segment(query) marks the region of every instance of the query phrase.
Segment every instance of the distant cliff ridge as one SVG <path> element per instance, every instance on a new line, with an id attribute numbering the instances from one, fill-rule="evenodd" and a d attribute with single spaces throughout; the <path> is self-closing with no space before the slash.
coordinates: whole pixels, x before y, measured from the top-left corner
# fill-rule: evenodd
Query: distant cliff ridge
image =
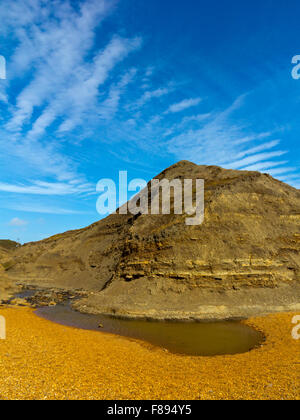
<path id="1" fill-rule="evenodd" d="M 184 222 L 185 215 L 113 215 L 84 229 L 65 233 L 40 242 L 28 244 L 14 250 L 13 262 L 6 272 L 10 277 L 29 284 L 70 289 L 83 289 L 89 292 L 89 297 L 76 303 L 77 308 L 88 312 L 113 314 L 121 316 L 177 319 L 182 318 L 192 319 L 238 317 L 262 313 L 300 308 L 300 191 L 275 179 L 268 175 L 255 172 L 228 170 L 213 166 L 199 166 L 183 160 L 158 175 L 157 179 L 205 179 L 205 217 L 203 225 L 187 226 Z"/>

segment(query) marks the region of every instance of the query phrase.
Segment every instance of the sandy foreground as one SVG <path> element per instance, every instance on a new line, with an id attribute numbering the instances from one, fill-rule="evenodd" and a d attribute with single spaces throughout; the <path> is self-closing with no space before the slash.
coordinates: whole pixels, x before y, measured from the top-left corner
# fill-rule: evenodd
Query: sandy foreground
<path id="1" fill-rule="evenodd" d="M 295 399 L 300 400 L 300 341 L 293 340 L 291 335 L 293 314 L 279 314 L 253 319 L 246 322 L 265 332 L 266 341 L 262 347 L 243 355 L 210 357 L 192 357 L 175 355 L 141 342 L 99 332 L 79 330 L 61 326 L 39 318 L 29 308 L 0 308 L 0 314 L 6 318 L 7 326 L 7 340 L 0 340 L 0 399 L 7 399 Z"/>

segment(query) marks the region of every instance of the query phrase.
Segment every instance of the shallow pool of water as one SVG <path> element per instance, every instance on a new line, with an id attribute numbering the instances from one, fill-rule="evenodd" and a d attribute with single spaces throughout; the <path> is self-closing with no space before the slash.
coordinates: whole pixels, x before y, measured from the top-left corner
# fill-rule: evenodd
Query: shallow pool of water
<path id="1" fill-rule="evenodd" d="M 153 322 L 138 320 L 122 320 L 103 316 L 82 314 L 71 309 L 70 305 L 58 305 L 54 307 L 45 307 L 37 309 L 35 313 L 39 316 L 45 319 L 67 326 L 83 329 L 92 330 L 96 330 L 100 332 L 106 332 L 142 340 L 152 344 L 166 349 L 173 353 L 179 354 L 199 356 L 212 356 L 230 354 L 245 353 L 261 344 L 263 340 L 262 334 L 248 326 L 238 322 L 229 321 L 223 322 L 196 323 L 172 322 Z M 103 328 L 99 329 L 99 324 L 103 325 Z"/>

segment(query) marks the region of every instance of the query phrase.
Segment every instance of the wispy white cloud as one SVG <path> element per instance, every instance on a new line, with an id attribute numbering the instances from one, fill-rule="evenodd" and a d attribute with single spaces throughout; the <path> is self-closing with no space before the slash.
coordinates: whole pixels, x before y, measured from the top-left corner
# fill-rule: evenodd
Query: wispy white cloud
<path id="1" fill-rule="evenodd" d="M 181 112 L 192 107 L 194 107 L 198 105 L 203 100 L 200 98 L 193 98 L 189 99 L 186 99 L 178 103 L 172 104 L 168 109 L 166 112 L 167 113 L 176 113 Z"/>
<path id="2" fill-rule="evenodd" d="M 151 77 L 153 74 L 155 70 L 156 69 L 152 66 L 149 66 L 146 70 L 142 79 L 142 83 L 141 88 L 145 90 L 147 89 L 148 90 L 151 86 L 151 80 L 150 82 Z"/>
<path id="3" fill-rule="evenodd" d="M 137 49 L 141 46 L 141 38 L 129 39 L 114 37 L 105 48 L 105 49 L 96 56 L 92 65 L 86 64 L 80 68 L 77 67 L 77 71 L 73 76 L 77 80 L 65 87 L 61 86 L 60 90 L 56 93 L 55 97 L 33 124 L 32 128 L 27 134 L 28 138 L 34 137 L 42 135 L 49 126 L 59 117 L 65 117 L 66 121 L 60 126 L 59 131 L 69 131 L 74 128 L 83 121 L 84 116 L 91 111 L 96 111 L 98 102 L 99 88 L 107 79 L 111 70 L 131 52 Z M 121 83 L 130 83 L 126 79 Z M 71 114 L 71 118 L 67 117 Z M 129 75 L 124 77 L 130 77 Z"/>
<path id="4" fill-rule="evenodd" d="M 8 103 L 8 97 L 6 93 L 0 90 L 0 102 L 2 102 L 6 104 Z"/>
<path id="5" fill-rule="evenodd" d="M 283 181 L 288 182 L 297 181 L 299 178 L 299 174 L 295 173 L 296 174 L 288 175 L 282 175 L 278 176 L 278 180 L 279 179 Z"/>
<path id="6" fill-rule="evenodd" d="M 190 122 L 202 122 L 206 120 L 211 117 L 211 113 L 204 113 L 202 114 L 193 115 L 185 117 L 184 117 L 181 123 L 182 126 Z"/>
<path id="7" fill-rule="evenodd" d="M 23 194 L 40 195 L 55 195 L 62 196 L 74 194 L 81 194 L 95 190 L 91 185 L 87 184 L 61 183 L 54 183 L 39 181 L 34 181 L 31 185 L 11 184 L 0 182 L 0 191 L 4 192 L 13 193 Z"/>
<path id="8" fill-rule="evenodd" d="M 86 71 L 84 58 L 93 45 L 95 29 L 100 25 L 109 12 L 112 5 L 111 1 L 105 0 L 84 2 L 77 13 L 68 2 L 43 2 L 36 0 L 31 1 L 31 16 L 33 20 L 19 19 L 24 10 L 24 2 L 17 0 L 13 12 L 4 19 L 4 25 L 12 25 L 19 44 L 11 60 L 11 67 L 17 75 L 26 74 L 33 76 L 31 82 L 22 90 L 17 99 L 16 110 L 12 118 L 8 123 L 8 128 L 15 130 L 20 130 L 25 122 L 29 120 L 32 115 L 34 108 L 50 102 L 65 85 L 74 82 L 78 76 Z"/>
<path id="9" fill-rule="evenodd" d="M 133 80 L 137 72 L 137 69 L 131 69 L 121 78 L 120 82 L 111 86 L 107 99 L 100 105 L 98 112 L 99 116 L 104 119 L 112 119 L 115 115 L 118 109 L 121 97 L 124 94 L 127 87 Z"/>
<path id="10" fill-rule="evenodd" d="M 245 98 L 245 94 L 236 99 L 233 104 L 223 111 L 215 112 L 212 117 L 203 125 L 198 128 L 190 129 L 172 137 L 168 142 L 169 151 L 182 158 L 196 161 L 196 163 L 211 164 L 223 164 L 229 156 L 235 156 L 239 150 L 238 144 L 251 141 L 256 138 L 248 135 L 245 139 L 244 128 L 244 124 L 236 125 L 229 120 L 232 114 L 241 107 Z"/>
<path id="11" fill-rule="evenodd" d="M 169 94 L 172 90 L 171 88 L 167 87 L 163 88 L 159 88 L 151 91 L 146 91 L 142 96 L 136 103 L 136 104 L 131 105 L 130 108 L 139 108 L 145 105 L 145 104 L 153 99 L 158 98 L 160 98 Z"/>
<path id="12" fill-rule="evenodd" d="M 280 140 L 272 140 L 256 145 L 262 140 L 269 138 L 273 134 L 270 132 L 264 132 L 254 133 L 248 126 L 244 120 L 239 121 L 235 115 L 244 105 L 248 95 L 242 95 L 235 100 L 233 104 L 223 111 L 215 112 L 211 113 L 200 127 L 191 129 L 171 138 L 168 143 L 171 152 L 186 159 L 196 161 L 196 163 L 218 165 L 234 169 L 258 170 L 271 168 L 277 165 L 276 161 L 269 160 L 284 155 L 288 152 L 284 150 L 274 150 L 279 144 Z M 261 163 L 268 160 L 269 164 L 267 166 Z M 248 147 L 254 142 L 257 144 L 252 147 Z M 289 163 L 286 160 L 284 164 Z"/>
<path id="13" fill-rule="evenodd" d="M 286 174 L 297 171 L 297 168 L 295 167 L 282 167 L 284 168 L 272 169 L 268 169 L 264 171 L 272 176 L 276 176 L 284 174 Z"/>
<path id="14" fill-rule="evenodd" d="M 10 219 L 9 225 L 15 227 L 20 227 L 25 226 L 29 223 L 27 221 L 20 219 L 16 217 L 11 220 Z"/>
<path id="15" fill-rule="evenodd" d="M 269 161 L 265 161 L 263 162 L 257 163 L 253 165 L 248 166 L 241 168 L 242 170 L 255 171 L 260 171 L 275 167 L 284 165 L 288 164 L 288 161 L 273 161 L 275 162 Z"/>
<path id="16" fill-rule="evenodd" d="M 103 86 L 118 63 L 122 62 L 130 53 L 140 48 L 142 42 L 140 38 L 127 39 L 115 35 L 102 50 L 93 48 L 97 29 L 114 8 L 116 2 L 112 0 L 89 0 L 78 4 L 77 8 L 69 1 L 45 2 L 41 0 L 32 0 L 26 4 L 20 0 L 16 0 L 11 8 L 0 6 L 1 25 L 0 32 L 4 35 L 12 32 L 19 44 L 10 60 L 10 79 L 17 77 L 26 77 L 29 81 L 17 96 L 15 106 L 10 105 L 9 112 L 11 116 L 2 130 L 0 141 L 0 152 L 8 153 L 24 160 L 25 165 L 39 170 L 41 174 L 51 175 L 60 180 L 71 179 L 76 176 L 77 169 L 71 157 L 62 153 L 59 142 L 62 134 L 70 133 L 92 115 L 97 118 L 99 105 L 106 88 L 100 93 L 99 88 Z M 110 94 L 105 105 L 109 114 L 109 107 L 117 107 L 117 103 L 128 80 L 134 74 L 129 71 L 116 87 L 111 87 Z M 7 98 L 2 92 L 0 100 L 7 102 Z M 47 131 L 51 127 L 51 137 Z"/>
<path id="17" fill-rule="evenodd" d="M 272 158 L 279 157 L 288 153 L 289 152 L 280 150 L 278 151 L 256 154 L 243 159 L 231 162 L 226 165 L 233 169 L 239 169 L 247 165 L 253 164 L 254 163 L 259 162 Z"/>
<path id="18" fill-rule="evenodd" d="M 16 139 L 12 136 L 10 137 L 7 133 L 0 135 L 0 149 L 2 156 L 7 156 L 7 159 L 18 159 L 19 162 L 22 162 L 23 166 L 32 169 L 40 174 L 40 176 L 44 175 L 51 176 L 60 181 L 70 180 L 74 178 L 78 177 L 76 166 L 70 157 L 60 152 L 60 145 L 55 141 L 40 141 L 37 139 Z"/>
<path id="19" fill-rule="evenodd" d="M 145 77 L 148 78 L 152 76 L 154 72 L 154 68 L 155 67 L 151 66 L 147 68 L 145 73 Z"/>
<path id="20" fill-rule="evenodd" d="M 202 124 L 212 116 L 211 113 L 203 113 L 205 114 L 200 114 L 188 116 L 184 117 L 181 121 L 175 124 L 174 124 L 163 133 L 163 138 L 168 137 L 172 135 L 176 132 L 184 130 L 188 124 L 193 123 L 195 123 Z"/>
<path id="21" fill-rule="evenodd" d="M 92 214 L 92 212 L 88 211 L 84 211 L 69 209 L 62 208 L 58 207 L 37 205 L 27 204 L 17 205 L 19 204 L 13 204 L 11 205 L 6 205 L 5 208 L 16 211 L 32 213 L 43 214 L 65 215 L 83 215 Z"/>
<path id="22" fill-rule="evenodd" d="M 267 142 L 246 150 L 237 154 L 236 157 L 236 159 L 240 159 L 244 157 L 245 156 L 257 153 L 262 151 L 271 149 L 277 146 L 280 142 L 280 140 L 275 140 L 273 141 Z"/>

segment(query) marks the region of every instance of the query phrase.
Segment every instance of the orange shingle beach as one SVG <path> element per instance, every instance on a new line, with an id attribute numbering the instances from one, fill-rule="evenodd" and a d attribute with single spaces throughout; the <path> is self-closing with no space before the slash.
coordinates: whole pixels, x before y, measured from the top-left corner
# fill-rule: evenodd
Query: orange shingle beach
<path id="1" fill-rule="evenodd" d="M 29 308 L 0 308 L 0 314 L 6 318 L 7 328 L 7 340 L 0 340 L 0 399 L 7 399 L 135 399 L 196 399 L 300 399 L 300 343 L 291 337 L 293 313 L 279 314 L 249 320 L 247 323 L 264 332 L 267 341 L 260 347 L 244 354 L 229 356 L 205 357 L 194 357 L 175 355 L 141 342 L 105 333 L 68 328 L 39 318 Z"/>

